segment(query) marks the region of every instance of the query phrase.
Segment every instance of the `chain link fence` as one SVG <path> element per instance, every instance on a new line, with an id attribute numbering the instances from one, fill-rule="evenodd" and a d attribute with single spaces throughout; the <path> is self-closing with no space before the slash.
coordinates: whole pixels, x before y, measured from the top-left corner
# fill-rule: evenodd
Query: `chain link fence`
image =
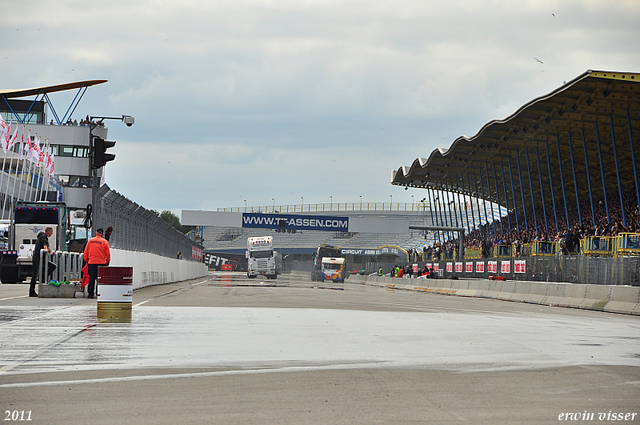
<path id="1" fill-rule="evenodd" d="M 103 185 L 96 193 L 96 205 L 93 206 L 94 228 L 107 229 L 110 225 L 114 230 L 109 241 L 111 247 L 124 250 L 149 252 L 166 257 L 175 258 L 181 253 L 183 259 L 193 261 L 203 261 L 203 252 L 204 248 L 168 224 L 154 213 L 137 204 L 111 189 L 107 185 Z"/>
<path id="2" fill-rule="evenodd" d="M 491 276 L 503 277 L 508 280 L 577 283 L 588 284 L 640 286 L 640 257 L 596 257 L 577 255 L 571 256 L 541 256 L 513 258 L 496 258 L 465 260 L 446 260 L 414 263 L 421 269 L 426 265 L 430 268 L 437 266 L 438 272 L 438 277 L 459 279 L 466 278 L 482 278 L 487 279 Z M 395 264 L 389 263 L 373 263 L 366 263 L 365 273 L 369 274 L 377 272 L 379 267 L 383 267 L 383 273 L 388 273 Z M 407 263 L 396 263 L 401 266 Z"/>

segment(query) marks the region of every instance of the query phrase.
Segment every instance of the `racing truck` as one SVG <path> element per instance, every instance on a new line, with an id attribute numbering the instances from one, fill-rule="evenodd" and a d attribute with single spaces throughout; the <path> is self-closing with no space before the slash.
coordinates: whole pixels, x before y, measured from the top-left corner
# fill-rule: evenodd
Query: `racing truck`
<path id="1" fill-rule="evenodd" d="M 264 236 L 262 237 L 249 237 L 247 240 L 247 246 L 246 257 L 248 261 L 247 277 L 254 278 L 260 275 L 264 275 L 268 278 L 272 279 L 276 279 L 278 274 L 281 273 L 281 256 L 278 252 L 274 251 L 272 236 Z"/>
<path id="2" fill-rule="evenodd" d="M 15 283 L 22 282 L 32 274 L 32 257 L 36 242 L 38 233 L 43 232 L 47 226 L 53 228 L 53 234 L 49 239 L 50 248 L 55 251 L 67 251 L 67 245 L 66 240 L 69 218 L 66 204 L 62 202 L 37 202 L 17 201 L 15 205 L 6 237 L 6 246 L 0 252 L 0 282 L 5 283 Z"/>

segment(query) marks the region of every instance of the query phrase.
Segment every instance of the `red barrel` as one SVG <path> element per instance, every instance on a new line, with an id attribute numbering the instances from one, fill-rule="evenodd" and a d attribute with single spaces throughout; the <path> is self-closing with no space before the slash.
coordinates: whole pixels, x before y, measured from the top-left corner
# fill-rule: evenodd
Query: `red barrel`
<path id="1" fill-rule="evenodd" d="M 131 320 L 133 285 L 133 267 L 98 267 L 97 306 L 98 312 L 97 316 L 100 321 L 127 322 Z"/>

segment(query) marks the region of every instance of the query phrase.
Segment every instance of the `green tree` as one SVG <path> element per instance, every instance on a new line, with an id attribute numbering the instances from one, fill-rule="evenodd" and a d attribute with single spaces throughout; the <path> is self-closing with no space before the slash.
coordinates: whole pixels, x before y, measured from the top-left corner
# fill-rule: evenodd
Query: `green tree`
<path id="1" fill-rule="evenodd" d="M 183 226 L 180 222 L 179 217 L 172 212 L 168 210 L 164 210 L 158 214 L 157 211 L 154 211 L 161 219 L 171 226 L 184 234 L 185 234 L 192 230 L 194 226 Z"/>

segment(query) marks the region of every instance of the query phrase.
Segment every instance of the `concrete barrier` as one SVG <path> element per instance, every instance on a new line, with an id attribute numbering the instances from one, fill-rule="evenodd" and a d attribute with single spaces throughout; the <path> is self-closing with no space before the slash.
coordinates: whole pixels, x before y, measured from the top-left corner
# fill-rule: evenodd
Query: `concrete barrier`
<path id="1" fill-rule="evenodd" d="M 532 282 L 525 282 L 515 281 L 514 284 L 514 290 L 510 300 L 517 302 L 525 302 L 529 296 L 531 292 L 531 288 Z"/>
<path id="2" fill-rule="evenodd" d="M 512 300 L 512 298 L 514 295 L 516 284 L 516 282 L 512 281 L 503 281 L 501 285 L 500 291 L 498 294 L 498 299 L 508 301 Z"/>
<path id="3" fill-rule="evenodd" d="M 546 293 L 547 295 L 544 304 L 552 306 L 559 306 L 561 301 L 564 297 L 564 295 L 567 284 L 559 283 L 546 283 Z"/>
<path id="4" fill-rule="evenodd" d="M 547 290 L 548 284 L 536 282 L 530 282 L 529 294 L 524 297 L 524 302 L 528 303 L 539 304 L 546 304 L 547 296 Z"/>
<path id="5" fill-rule="evenodd" d="M 640 315 L 640 291 L 638 291 L 638 287 L 631 287 L 613 286 L 610 295 L 610 300 L 603 308 L 604 311 L 618 313 Z"/>
<path id="6" fill-rule="evenodd" d="M 128 251 L 117 249 L 111 249 L 111 266 L 133 267 L 134 272 L 133 281 L 133 286 L 135 290 L 143 287 L 187 280 L 202 277 L 208 275 L 208 267 L 203 263 L 169 258 L 150 253 L 134 251 Z"/>
<path id="7" fill-rule="evenodd" d="M 70 284 L 61 284 L 58 286 L 51 285 L 46 283 L 40 283 L 38 286 L 38 298 L 76 298 L 76 292 L 83 292 L 79 284 L 72 283 Z"/>
<path id="8" fill-rule="evenodd" d="M 348 280 L 353 282 L 402 290 L 409 290 L 418 292 L 481 298 L 490 298 L 545 305 L 597 310 L 601 311 L 636 315 L 640 315 L 640 287 L 558 283 L 513 281 L 494 281 L 475 279 L 454 280 L 446 279 L 400 279 L 358 276 Z"/>
<path id="9" fill-rule="evenodd" d="M 596 285 L 590 284 L 586 286 L 585 298 L 582 301 L 580 308 L 596 310 L 603 310 L 610 300 L 611 292 L 614 287 L 605 285 Z"/>
<path id="10" fill-rule="evenodd" d="M 563 298 L 559 302 L 558 306 L 566 307 L 581 308 L 586 295 L 586 284 L 564 284 L 566 285 Z"/>

